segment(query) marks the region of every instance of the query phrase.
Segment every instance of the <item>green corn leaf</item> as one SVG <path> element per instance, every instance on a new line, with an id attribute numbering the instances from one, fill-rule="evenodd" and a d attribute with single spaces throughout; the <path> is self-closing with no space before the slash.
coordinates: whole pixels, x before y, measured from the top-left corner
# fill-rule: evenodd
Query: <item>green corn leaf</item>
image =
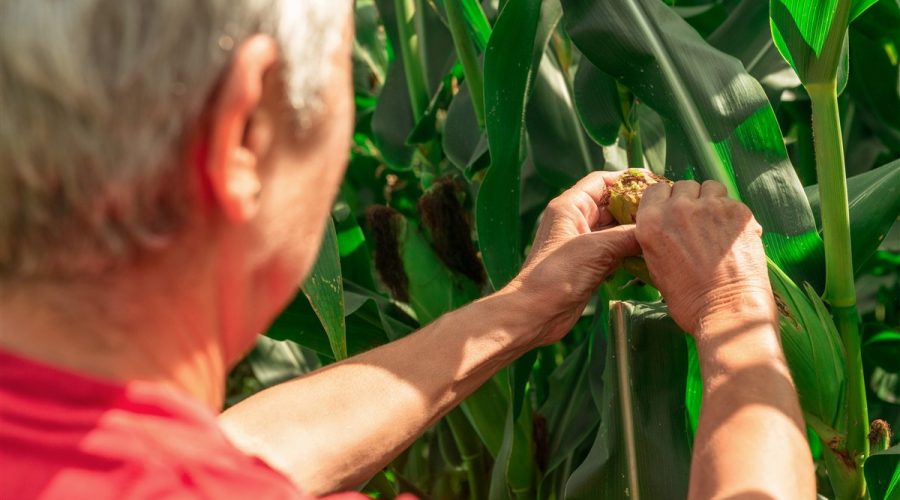
<path id="1" fill-rule="evenodd" d="M 401 247 L 403 265 L 409 280 L 409 290 L 410 304 L 420 324 L 425 325 L 442 315 L 466 304 L 479 296 L 479 290 L 469 279 L 455 274 L 444 265 L 413 221 L 407 220 Z M 463 412 L 493 457 L 500 453 L 501 442 L 505 435 L 503 424 L 508 407 L 513 408 L 513 399 L 509 397 L 512 378 L 508 370 L 504 370 L 466 399 L 461 406 Z M 522 382 L 518 392 L 524 392 L 524 382 Z M 517 404 L 522 405 L 521 394 Z M 510 455 L 521 461 L 519 455 Z"/>
<path id="2" fill-rule="evenodd" d="M 403 62 L 397 57 L 388 68 L 387 75 L 378 100 L 372 120 L 372 133 L 375 143 L 390 166 L 399 169 L 408 169 L 412 159 L 414 147 L 408 144 L 407 140 L 416 127 L 417 123 L 413 115 Z M 440 89 L 444 76 L 449 73 L 456 59 L 450 34 L 437 13 L 422 1 L 419 5 L 425 5 L 424 19 L 425 25 L 424 33 L 418 34 L 422 38 L 421 45 L 425 51 L 427 85 L 429 90 L 429 100 Z M 399 47 L 399 38 L 393 0 L 377 0 L 376 4 L 389 40 L 393 47 Z"/>
<path id="3" fill-rule="evenodd" d="M 872 38 L 883 38 L 892 40 L 895 44 L 900 44 L 900 31 L 896 28 L 900 23 L 900 0 L 882 0 L 875 3 L 855 20 L 852 26 Z"/>
<path id="4" fill-rule="evenodd" d="M 687 349 L 682 333 L 667 315 L 663 304 L 641 304 L 615 303 L 611 309 L 611 332 L 601 390 L 594 395 L 602 411 L 600 428 L 588 456 L 573 472 L 566 485 L 565 499 L 626 498 L 687 498 L 690 458 L 690 443 L 684 400 L 687 371 Z"/>
<path id="5" fill-rule="evenodd" d="M 782 346 L 792 374 L 804 412 L 815 417 L 833 428 L 840 428 L 840 411 L 845 382 L 844 371 L 844 356 L 840 338 L 829 316 L 821 317 L 819 313 L 825 309 L 816 307 L 822 302 L 815 292 L 806 293 L 775 265 L 770 262 L 769 267 L 770 279 L 779 309 Z"/>
<path id="6" fill-rule="evenodd" d="M 862 347 L 864 357 L 869 360 L 877 366 L 888 372 L 895 373 L 900 373 L 900 332 L 895 328 L 891 328 L 885 325 L 874 325 L 879 326 L 874 333 L 866 332 L 868 333 Z M 872 328 L 867 326 L 867 330 Z"/>
<path id="7" fill-rule="evenodd" d="M 351 356 L 371 349 L 403 336 L 411 331 L 412 327 L 405 323 L 387 315 L 372 297 L 344 291 L 345 305 L 347 337 L 347 353 Z M 299 294 L 269 328 L 266 335 L 276 340 L 290 340 L 327 358 L 334 359 L 334 355 L 327 333 L 308 300 L 303 294 Z"/>
<path id="8" fill-rule="evenodd" d="M 268 337 L 260 336 L 253 349 L 247 357 L 247 361 L 251 367 L 254 375 L 264 387 L 269 387 L 310 372 L 320 367 L 320 363 L 314 352 L 304 349 L 295 343 L 288 341 L 277 341 Z"/>
<path id="9" fill-rule="evenodd" d="M 385 37 L 381 29 L 377 10 L 372 0 L 363 0 L 356 2 L 355 19 L 355 36 L 352 49 L 354 88 L 356 94 L 371 97 L 376 96 L 385 79 L 388 62 Z"/>
<path id="10" fill-rule="evenodd" d="M 311 306 L 307 298 L 302 293 L 297 295 L 283 312 L 279 315 L 267 331 L 266 335 L 275 340 L 290 340 L 302 346 L 313 350 L 320 354 L 333 359 L 334 354 L 330 346 L 329 340 L 323 326 Z M 383 333 L 368 342 L 371 348 L 382 344 L 388 340 Z"/>
<path id="11" fill-rule="evenodd" d="M 480 4 L 477 0 L 460 0 L 462 5 L 462 9 L 473 40 L 476 46 L 479 50 L 484 51 L 487 45 L 491 32 L 491 26 Z"/>
<path id="12" fill-rule="evenodd" d="M 515 411 L 511 400 L 506 414 L 502 445 L 497 454 L 491 476 L 489 495 L 489 500 L 507 500 L 511 498 L 532 498 L 535 483 L 536 469 L 533 459 L 534 454 L 532 411 L 530 398 L 525 398 L 523 407 L 518 416 L 514 417 Z"/>
<path id="13" fill-rule="evenodd" d="M 487 45 L 484 68 L 488 142 L 490 146 L 491 166 L 484 178 L 476 202 L 476 226 L 480 248 L 490 282 L 495 289 L 502 287 L 516 275 L 523 260 L 519 218 L 521 167 L 524 156 L 524 116 L 535 73 L 549 38 L 561 15 L 558 3 L 553 0 L 523 0 L 507 3 L 501 12 Z"/>
<path id="14" fill-rule="evenodd" d="M 667 174 L 673 178 L 723 179 L 740 192 L 740 197 L 752 210 L 765 231 L 764 237 L 767 253 L 795 279 L 819 284 L 822 269 L 807 264 L 821 246 L 812 215 L 795 172 L 787 156 L 779 126 L 764 91 L 756 80 L 747 73 L 739 61 L 713 48 L 672 10 L 656 0 L 563 0 L 566 27 L 575 44 L 592 63 L 625 85 L 643 102 L 659 114 L 666 124 Z"/>
<path id="15" fill-rule="evenodd" d="M 636 108 L 640 134 L 644 157 L 647 168 L 659 175 L 666 175 L 667 147 L 667 143 L 664 124 L 661 117 L 649 107 L 638 102 Z"/>
<path id="16" fill-rule="evenodd" d="M 877 453 L 873 453 L 866 461 L 864 465 L 864 471 L 870 495 L 873 500 L 896 500 L 900 495 L 900 444 L 887 450 Z"/>
<path id="17" fill-rule="evenodd" d="M 853 263 L 858 271 L 875 252 L 892 226 L 900 215 L 900 160 L 896 160 L 888 164 L 863 174 L 848 179 L 848 192 Z M 817 225 L 821 228 L 818 185 L 806 187 L 806 193 L 817 220 Z"/>
<path id="18" fill-rule="evenodd" d="M 445 419 L 438 422 L 435 428 L 435 432 L 437 439 L 437 451 L 439 452 L 444 463 L 454 468 L 463 468 L 463 460 L 460 454 L 460 451 L 454 441 L 453 433 L 448 425 L 449 419 Z"/>
<path id="19" fill-rule="evenodd" d="M 523 355 L 512 364 L 510 368 L 510 392 L 512 399 L 513 417 L 517 419 L 524 406 L 524 402 L 527 392 L 527 386 L 537 358 L 537 350 L 532 350 Z"/>
<path id="20" fill-rule="evenodd" d="M 370 330 L 380 332 L 390 341 L 396 340 L 412 332 L 415 328 L 415 321 L 404 313 L 392 302 L 376 292 L 344 279 L 345 312 L 347 316 L 348 344 L 352 344 L 352 340 L 363 331 Z M 351 349 L 351 355 L 360 351 Z"/>
<path id="21" fill-rule="evenodd" d="M 468 397 L 461 405 L 461 409 L 490 454 L 496 458 L 499 452 L 503 441 L 506 416 L 509 405 L 509 385 L 508 370 L 502 370 Z"/>
<path id="22" fill-rule="evenodd" d="M 853 0 L 851 3 L 851 10 L 849 18 L 852 23 L 855 19 L 859 16 L 879 1 L 880 0 Z"/>
<path id="23" fill-rule="evenodd" d="M 855 104 L 861 108 L 862 115 L 870 118 L 865 121 L 874 131 L 883 144 L 889 148 L 895 156 L 900 156 L 900 113 L 895 111 L 900 108 L 900 62 L 896 55 L 896 50 L 900 48 L 900 28 L 894 41 L 882 34 L 864 31 L 855 27 L 850 30 L 850 48 L 853 65 L 853 74 L 849 82 L 849 88 Z M 881 9 L 873 9 L 860 19 L 866 19 L 871 15 L 885 15 Z M 896 22 L 900 24 L 900 7 L 895 7 L 898 9 Z M 848 167 L 854 167 L 850 163 L 848 158 Z"/>
<path id="24" fill-rule="evenodd" d="M 341 187 L 341 194 L 332 212 L 334 220 L 340 258 L 340 262 L 343 279 L 351 281 L 369 290 L 376 290 L 371 255 L 368 248 L 365 235 L 356 218 L 347 200 L 349 195 L 355 199 L 357 195 L 348 182 L 344 182 Z"/>
<path id="25" fill-rule="evenodd" d="M 771 29 L 774 43 L 785 59 L 794 69 L 804 85 L 823 85 L 836 81 L 839 94 L 844 87 L 847 79 L 848 47 L 846 32 L 850 22 L 878 0 L 770 0 Z"/>
<path id="26" fill-rule="evenodd" d="M 614 144 L 619 134 L 620 127 L 624 120 L 620 103 L 618 88 L 614 79 L 595 66 L 587 58 L 582 58 L 578 66 L 574 81 L 574 98 L 579 118 L 583 126 L 591 138 L 599 144 L 606 146 Z"/>
<path id="27" fill-rule="evenodd" d="M 409 289 L 410 305 L 415 312 L 420 325 L 424 326 L 444 314 L 468 303 L 480 296 L 478 289 L 470 280 L 456 275 L 445 266 L 413 221 L 407 220 L 402 247 L 402 257 L 404 268 L 409 279 Z"/>
<path id="28" fill-rule="evenodd" d="M 411 145 L 426 143 L 434 139 L 438 135 L 438 131 L 436 127 L 438 114 L 448 106 L 452 98 L 453 80 L 456 76 L 451 73 L 443 79 L 435 91 L 422 117 L 410 132 L 406 139 L 406 144 Z"/>
<path id="29" fill-rule="evenodd" d="M 463 86 L 453 98 L 448 109 L 442 135 L 442 146 L 448 160 L 465 173 L 485 156 L 488 150 L 486 133 L 478 125 L 471 98 L 468 88 Z"/>
<path id="30" fill-rule="evenodd" d="M 301 288 L 324 328 L 328 337 L 332 352 L 336 360 L 342 360 L 348 356 L 346 334 L 346 327 L 344 319 L 344 303 L 342 277 L 337 237 L 333 220 L 329 216 L 322 243 L 316 262 L 303 284 Z"/>
<path id="31" fill-rule="evenodd" d="M 591 171 L 603 166 L 602 150 L 586 137 L 574 108 L 568 80 L 552 51 L 548 48 L 542 60 L 535 78 L 535 85 L 527 107 L 526 122 L 530 152 L 538 173 L 551 185 L 560 189 L 568 188 Z"/>
<path id="32" fill-rule="evenodd" d="M 378 10 L 372 0 L 363 0 L 356 3 L 355 23 L 356 29 L 356 35 L 353 40 L 353 88 L 356 93 L 371 97 L 375 97 L 383 84 L 388 64 L 388 57 L 385 37 L 378 16 Z"/>
<path id="33" fill-rule="evenodd" d="M 690 55 L 701 56 L 702 52 L 715 52 L 678 14 L 661 3 L 651 0 L 623 0 L 607 2 L 590 2 L 586 0 L 564 0 L 567 29 L 575 44 L 590 61 L 628 87 L 638 97 L 663 115 L 675 114 L 681 120 L 691 152 L 704 178 L 719 180 L 727 187 L 732 197 L 741 198 L 725 159 L 719 157 L 713 143 L 713 130 L 706 124 L 690 80 L 685 78 L 683 64 L 691 65 Z M 718 85 L 720 90 L 729 87 L 729 82 L 710 82 L 709 85 Z M 683 52 L 681 46 L 687 46 L 693 54 Z M 739 66 L 732 62 L 735 71 L 740 72 Z M 695 75 L 694 80 L 700 79 L 702 75 Z"/>
<path id="34" fill-rule="evenodd" d="M 395 60 L 389 67 L 386 79 L 381 91 L 372 119 L 372 136 L 382 155 L 393 168 L 402 169 L 412 161 L 413 148 L 405 142 L 415 125 L 410 104 L 404 71 L 401 62 Z"/>
<path id="35" fill-rule="evenodd" d="M 686 384 L 685 403 L 688 415 L 692 440 L 696 433 L 699 423 L 700 410 L 702 406 L 703 386 L 698 352 L 693 337 L 687 336 L 686 341 L 688 345 L 688 375 Z"/>
<path id="36" fill-rule="evenodd" d="M 595 429 L 600 417 L 591 395 L 589 373 L 592 363 L 602 363 L 604 359 L 593 359 L 593 344 L 598 344 L 602 350 L 597 354 L 604 355 L 602 349 L 605 345 L 601 333 L 600 338 L 595 342 L 589 337 L 573 350 L 549 377 L 549 396 L 538 411 L 546 420 L 547 434 L 549 438 L 547 458 L 544 471 L 545 477 L 557 469 L 581 443 L 585 441 Z"/>
<path id="37" fill-rule="evenodd" d="M 774 108 L 780 102 L 781 94 L 785 89 L 794 88 L 800 85 L 800 81 L 790 66 L 783 58 L 774 44 L 770 31 L 760 28 L 768 24 L 769 16 L 769 2 L 758 0 L 742 0 L 738 5 L 707 39 L 710 44 L 720 50 L 741 60 L 748 73 L 760 82 Z"/>

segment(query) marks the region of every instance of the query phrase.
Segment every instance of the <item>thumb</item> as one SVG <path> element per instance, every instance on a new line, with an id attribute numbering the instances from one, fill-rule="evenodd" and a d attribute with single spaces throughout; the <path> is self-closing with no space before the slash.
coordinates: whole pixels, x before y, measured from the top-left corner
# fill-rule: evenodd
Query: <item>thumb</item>
<path id="1" fill-rule="evenodd" d="M 624 225 L 580 235 L 569 241 L 565 246 L 567 255 L 566 259 L 570 265 L 581 266 L 588 269 L 595 268 L 604 276 L 613 270 L 624 257 L 640 255 L 640 247 L 635 236 L 634 225 Z"/>
<path id="2" fill-rule="evenodd" d="M 613 261 L 619 260 L 625 257 L 639 255 L 641 252 L 641 248 L 636 238 L 635 225 L 632 224 L 628 225 L 618 225 L 602 230 L 589 233 L 581 236 L 581 238 L 585 238 L 587 244 L 593 247 L 592 253 L 597 256 L 601 256 Z"/>

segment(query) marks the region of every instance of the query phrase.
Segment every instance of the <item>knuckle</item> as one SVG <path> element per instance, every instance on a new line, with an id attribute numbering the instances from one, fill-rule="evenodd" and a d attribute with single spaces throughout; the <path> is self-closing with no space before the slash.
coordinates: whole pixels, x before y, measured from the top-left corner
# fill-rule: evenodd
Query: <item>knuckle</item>
<path id="1" fill-rule="evenodd" d="M 665 189 L 669 186 L 663 183 L 655 183 L 657 184 L 653 184 L 646 188 L 645 193 L 645 197 L 647 193 L 653 193 L 657 191 Z"/>
<path id="2" fill-rule="evenodd" d="M 741 220 L 748 222 L 756 222 L 752 212 L 747 206 L 742 203 L 738 202 L 733 202 L 733 208 L 732 208 L 734 216 Z"/>
<path id="3" fill-rule="evenodd" d="M 762 236 L 763 232 L 763 228 L 756 219 L 751 219 L 748 229 L 757 236 Z"/>
<path id="4" fill-rule="evenodd" d="M 565 193 L 551 200 L 548 204 L 545 210 L 545 214 L 554 215 L 558 214 L 562 212 L 564 207 L 567 202 L 566 193 Z"/>
<path id="5" fill-rule="evenodd" d="M 675 197 L 671 202 L 671 213 L 676 216 L 681 217 L 689 215 L 694 209 L 694 203 L 690 199 L 682 197 Z"/>

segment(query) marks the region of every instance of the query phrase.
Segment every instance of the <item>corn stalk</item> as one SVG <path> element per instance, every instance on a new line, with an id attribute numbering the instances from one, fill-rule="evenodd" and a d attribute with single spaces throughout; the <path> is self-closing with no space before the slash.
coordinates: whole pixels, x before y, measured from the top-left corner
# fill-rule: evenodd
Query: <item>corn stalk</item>
<path id="1" fill-rule="evenodd" d="M 483 72 L 479 61 L 475 42 L 469 35 L 465 18 L 464 7 L 461 0 L 447 0 L 445 4 L 449 26 L 457 54 L 462 64 L 465 77 L 465 82 L 469 90 L 473 105 L 477 122 L 480 128 L 485 128 L 485 117 Z"/>
<path id="2" fill-rule="evenodd" d="M 416 122 L 424 115 L 430 100 L 429 95 L 427 77 L 425 70 L 426 65 L 424 60 L 425 54 L 421 35 L 424 31 L 424 21 L 421 0 L 394 0 L 394 6 L 396 11 L 397 25 L 400 41 L 400 51 L 406 77 L 412 111 Z"/>
<path id="3" fill-rule="evenodd" d="M 825 254 L 826 280 L 824 299 L 832 307 L 832 314 L 845 350 L 848 388 L 846 405 L 847 427 L 845 453 L 855 467 L 853 474 L 854 484 L 837 486 L 844 493 L 863 499 L 866 495 L 866 487 L 861 465 L 869 454 L 867 403 L 861 355 L 861 346 L 852 255 L 848 198 L 842 134 L 837 99 L 838 78 L 837 74 L 848 23 L 851 4 L 850 0 L 840 0 L 818 63 L 820 70 L 810 72 L 810 81 L 805 82 L 812 106 L 812 118 Z M 841 475 L 835 474 L 832 480 L 840 483 Z"/>

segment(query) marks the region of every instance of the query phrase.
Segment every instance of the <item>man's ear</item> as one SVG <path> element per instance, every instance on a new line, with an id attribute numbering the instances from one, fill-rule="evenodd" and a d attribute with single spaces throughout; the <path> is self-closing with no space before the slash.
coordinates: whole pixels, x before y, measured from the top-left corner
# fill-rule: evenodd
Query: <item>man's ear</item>
<path id="1" fill-rule="evenodd" d="M 227 219 L 235 224 L 250 221 L 258 211 L 261 186 L 259 164 L 271 137 L 261 137 L 258 128 L 268 129 L 268 118 L 260 110 L 265 89 L 264 82 L 267 73 L 276 67 L 278 60 L 278 46 L 271 37 L 264 35 L 254 35 L 235 48 L 231 64 L 224 75 L 214 101 L 210 104 L 211 116 L 206 139 L 208 146 L 205 165 L 199 166 L 202 175 L 211 189 L 213 197 Z"/>

